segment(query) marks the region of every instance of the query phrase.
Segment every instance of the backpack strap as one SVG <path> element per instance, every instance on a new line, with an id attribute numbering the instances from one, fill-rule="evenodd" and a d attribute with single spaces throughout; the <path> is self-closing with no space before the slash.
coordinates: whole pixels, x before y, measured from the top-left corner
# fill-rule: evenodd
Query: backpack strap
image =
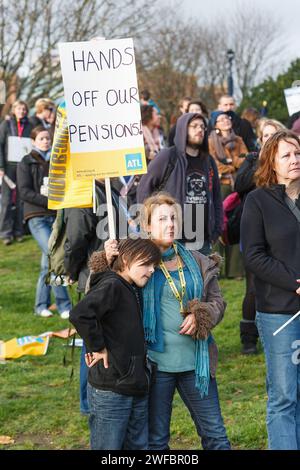
<path id="1" fill-rule="evenodd" d="M 174 146 L 170 148 L 170 155 L 166 170 L 162 180 L 158 188 L 157 187 L 157 191 L 162 191 L 164 188 L 170 176 L 174 169 L 175 165 L 177 161 L 177 156 L 176 147 Z"/>

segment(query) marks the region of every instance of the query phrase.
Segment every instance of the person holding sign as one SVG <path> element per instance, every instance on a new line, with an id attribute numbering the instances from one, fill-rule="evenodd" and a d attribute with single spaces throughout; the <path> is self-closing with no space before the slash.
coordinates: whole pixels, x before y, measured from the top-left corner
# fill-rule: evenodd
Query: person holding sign
<path id="1" fill-rule="evenodd" d="M 149 358 L 157 364 L 156 378 L 150 390 L 149 405 L 149 450 L 165 450 L 169 448 L 171 411 L 174 393 L 177 389 L 192 417 L 204 449 L 211 450 L 226 450 L 230 448 L 221 413 L 216 380 L 217 350 L 211 331 L 222 319 L 226 305 L 222 297 L 217 280 L 220 258 L 217 254 L 207 257 L 196 251 L 189 251 L 176 241 L 180 227 L 180 206 L 169 194 L 161 192 L 146 199 L 142 210 L 141 221 L 145 236 L 149 236 L 161 251 L 162 261 L 152 277 L 142 291 L 143 301 L 143 320 Z M 110 240 L 105 246 L 108 263 L 110 263 L 118 253 L 116 241 Z"/>
<path id="2" fill-rule="evenodd" d="M 248 194 L 244 207 L 241 222 L 241 241 L 246 269 L 253 273 L 256 299 L 256 322 L 266 358 L 268 403 L 267 404 L 267 423 L 269 446 L 270 450 L 300 450 L 300 365 L 298 359 L 292 359 L 296 342 L 300 337 L 300 323 L 298 317 L 275 336 L 272 334 L 300 310 L 300 171 L 300 138 L 289 130 L 279 130 L 266 141 L 260 153 L 259 166 L 255 174 L 257 189 Z"/>
<path id="3" fill-rule="evenodd" d="M 12 117 L 8 120 L 4 120 L 0 126 L 0 179 L 2 179 L 2 193 L 0 219 L 0 236 L 3 240 L 4 245 L 10 245 L 15 237 L 18 242 L 22 241 L 23 234 L 22 209 L 18 194 L 13 186 L 16 181 L 17 164 L 26 153 L 28 153 L 29 138 L 32 126 L 28 119 L 28 105 L 23 101 L 18 100 L 12 106 Z M 5 174 L 9 178 L 8 182 L 3 179 Z M 13 184 L 8 184 L 10 179 Z"/>
<path id="4" fill-rule="evenodd" d="M 35 314 L 44 317 L 48 317 L 52 316 L 52 312 L 48 308 L 51 303 L 51 285 L 46 285 L 45 281 L 48 271 L 48 242 L 53 224 L 55 219 L 55 212 L 48 208 L 48 200 L 47 196 L 41 193 L 41 188 L 44 178 L 48 178 L 51 141 L 51 137 L 49 132 L 42 125 L 32 130 L 31 135 L 33 146 L 32 151 L 24 157 L 18 166 L 17 171 L 18 187 L 20 192 L 20 196 L 24 203 L 24 217 L 28 224 L 31 234 L 36 240 L 42 252 L 41 265 L 41 269 L 37 285 L 35 305 Z M 67 319 L 69 316 L 69 311 L 71 307 L 71 303 L 66 286 L 52 286 L 55 297 L 57 308 L 62 319 Z"/>

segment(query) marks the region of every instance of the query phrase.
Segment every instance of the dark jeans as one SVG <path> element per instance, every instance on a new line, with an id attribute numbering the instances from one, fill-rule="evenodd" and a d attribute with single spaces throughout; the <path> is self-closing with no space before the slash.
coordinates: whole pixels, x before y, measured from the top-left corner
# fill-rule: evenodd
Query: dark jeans
<path id="1" fill-rule="evenodd" d="M 3 179 L 2 181 L 1 196 L 0 228 L 0 238 L 4 239 L 22 236 L 24 232 L 23 223 L 23 210 L 21 201 L 17 190 L 11 190 Z M 16 183 L 16 165 L 10 165 L 8 164 L 6 168 L 5 173 L 12 181 Z M 15 198 L 15 202 L 13 199 L 14 191 L 16 191 Z"/>
<path id="2" fill-rule="evenodd" d="M 88 398 L 90 410 L 89 422 L 90 428 L 91 450 L 144 450 L 148 448 L 148 396 L 140 397 L 126 396 L 110 391 L 106 391 L 97 389 L 88 384 Z"/>
<path id="3" fill-rule="evenodd" d="M 218 395 L 217 384 L 215 379 L 210 379 L 209 391 L 208 395 L 201 399 L 199 391 L 195 388 L 195 375 L 194 371 L 179 373 L 169 373 L 157 371 L 155 382 L 151 388 L 149 400 L 149 449 L 154 450 L 169 450 L 168 446 L 170 437 L 170 424 L 171 418 L 173 397 L 176 389 L 188 409 L 195 424 L 197 431 L 202 443 L 203 449 L 210 450 L 230 450 L 230 445 L 226 433 L 221 412 Z"/>

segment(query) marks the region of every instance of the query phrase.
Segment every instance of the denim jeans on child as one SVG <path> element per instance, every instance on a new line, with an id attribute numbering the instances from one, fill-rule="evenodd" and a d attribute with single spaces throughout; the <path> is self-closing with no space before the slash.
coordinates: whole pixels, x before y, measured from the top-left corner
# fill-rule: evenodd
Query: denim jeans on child
<path id="1" fill-rule="evenodd" d="M 149 401 L 149 449 L 154 450 L 169 450 L 168 446 L 170 437 L 170 424 L 171 418 L 173 397 L 176 389 L 178 390 L 180 396 L 187 407 L 196 426 L 197 432 L 201 439 L 203 449 L 210 450 L 230 450 L 230 445 L 226 433 L 220 408 L 218 394 L 216 379 L 210 379 L 209 391 L 208 396 L 200 397 L 200 393 L 195 386 L 195 371 L 176 373 L 170 373 L 157 371 L 155 383 L 151 386 Z"/>
<path id="2" fill-rule="evenodd" d="M 256 312 L 256 322 L 265 354 L 267 371 L 267 376 L 266 381 L 268 397 L 267 408 L 267 424 L 269 445 L 269 449 L 274 450 L 300 450 L 300 363 L 299 359 L 300 341 L 300 321 L 299 316 L 274 337 L 273 334 L 277 329 L 290 319 L 293 315 L 279 314 L 275 314 Z"/>
<path id="3" fill-rule="evenodd" d="M 90 412 L 89 418 L 91 450 L 143 450 L 148 448 L 148 396 L 142 397 L 125 396 L 111 391 L 106 391 L 97 389 L 88 384 L 88 397 Z"/>
<path id="4" fill-rule="evenodd" d="M 35 305 L 35 312 L 40 313 L 43 309 L 47 309 L 51 303 L 51 288 L 53 288 L 56 303 L 59 313 L 71 310 L 71 304 L 67 289 L 68 288 L 62 286 L 56 287 L 45 284 L 45 280 L 48 270 L 48 242 L 54 220 L 54 216 L 45 216 L 43 217 L 34 217 L 28 220 L 28 225 L 31 233 L 37 242 L 42 251 L 41 264 L 41 269 L 37 285 Z"/>

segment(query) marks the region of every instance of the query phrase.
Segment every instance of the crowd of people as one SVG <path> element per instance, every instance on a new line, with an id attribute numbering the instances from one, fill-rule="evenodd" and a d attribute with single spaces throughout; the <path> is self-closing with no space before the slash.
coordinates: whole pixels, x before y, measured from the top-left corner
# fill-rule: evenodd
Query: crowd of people
<path id="1" fill-rule="evenodd" d="M 48 242 L 56 214 L 48 208 L 47 194 L 44 190 L 49 171 L 49 163 L 55 123 L 56 106 L 49 98 L 40 98 L 35 105 L 35 114 L 30 118 L 27 103 L 18 99 L 0 126 L 0 175 L 2 179 L 0 223 L 0 236 L 5 246 L 22 242 L 25 229 L 36 239 L 42 253 L 40 274 L 37 283 L 34 313 L 43 317 L 52 317 L 51 290 L 55 297 L 55 305 L 62 319 L 69 319 L 83 339 L 80 367 L 80 411 L 89 416 L 92 449 L 140 449 L 165 450 L 169 448 L 172 401 L 176 389 L 190 413 L 204 449 L 230 449 L 219 400 L 216 373 L 218 350 L 211 330 L 222 321 L 226 307 L 218 281 L 219 276 L 245 281 L 245 293 L 242 303 L 240 334 L 243 354 L 256 354 L 259 337 L 264 351 L 267 369 L 267 426 L 270 449 L 300 449 L 300 364 L 292 360 L 293 342 L 300 339 L 299 317 L 274 337 L 273 332 L 300 310 L 300 225 L 300 112 L 291 118 L 287 127 L 251 108 L 238 115 L 234 98 L 228 95 L 220 96 L 216 109 L 211 112 L 200 98 L 182 97 L 178 107 L 178 117 L 167 133 L 162 126 L 162 111 L 146 89 L 142 91 L 140 104 L 147 170 L 145 175 L 112 178 L 112 202 L 117 215 L 116 240 L 108 240 L 107 232 L 101 229 L 107 213 L 94 213 L 92 208 L 70 208 L 63 211 L 66 234 L 64 249 L 64 264 L 69 284 L 77 283 L 80 299 L 73 309 L 67 287 L 46 283 L 48 268 Z M 10 137 L 31 138 L 31 149 L 20 161 L 11 154 Z M 104 181 L 99 179 L 94 187 L 98 206 L 107 202 Z M 239 235 L 230 243 L 227 234 L 234 213 Z M 130 216 L 130 206 L 141 203 L 140 218 L 134 222 Z M 233 200 L 238 204 L 230 212 L 228 208 Z"/>

